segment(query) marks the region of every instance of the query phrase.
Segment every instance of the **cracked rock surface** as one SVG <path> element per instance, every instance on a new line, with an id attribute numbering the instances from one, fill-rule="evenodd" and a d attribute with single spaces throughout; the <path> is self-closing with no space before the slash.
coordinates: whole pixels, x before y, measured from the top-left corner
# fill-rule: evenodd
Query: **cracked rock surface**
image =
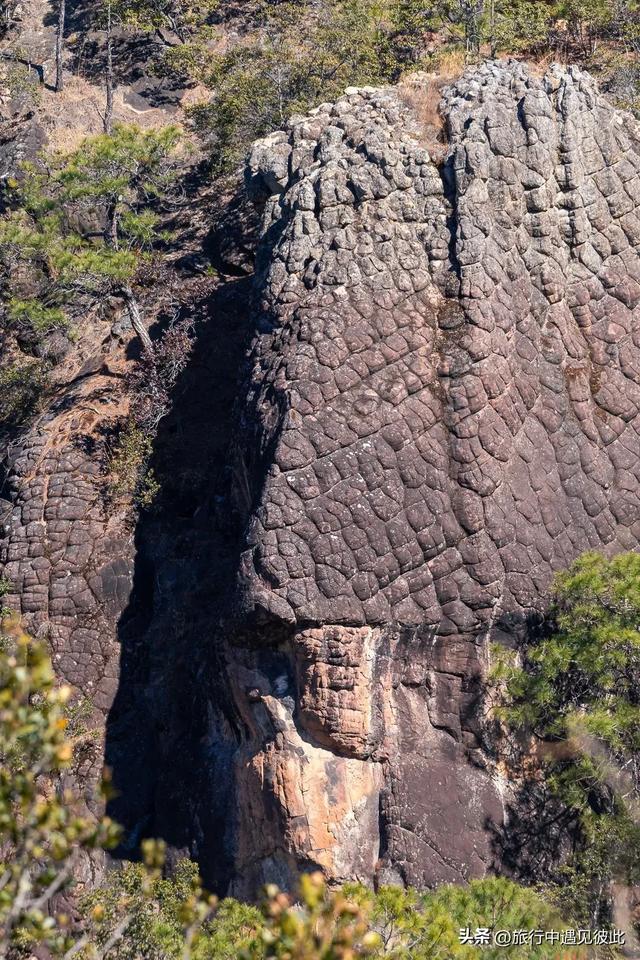
<path id="1" fill-rule="evenodd" d="M 256 144 L 249 160 L 246 183 L 265 213 L 258 276 L 258 320 L 236 450 L 236 498 L 248 521 L 238 592 L 241 628 L 236 642 L 253 670 L 249 685 L 263 695 L 243 707 L 253 734 L 240 762 L 261 766 L 259 815 L 253 782 L 251 818 L 238 813 L 239 831 L 271 871 L 274 861 L 318 862 L 333 878 L 395 879 L 421 886 L 477 875 L 495 862 L 491 828 L 501 829 L 503 788 L 486 761 L 479 729 L 478 681 L 486 667 L 488 640 L 513 638 L 543 605 L 552 575 L 586 549 L 635 549 L 639 537 L 640 271 L 640 143 L 637 123 L 602 100 L 587 74 L 553 68 L 541 79 L 513 61 L 474 67 L 445 91 L 440 105 L 449 146 L 445 161 L 434 162 L 439 146 L 425 142 L 418 119 L 395 90 L 356 89 Z M 327 805 L 350 827 L 319 836 Z M 276 832 L 269 829 L 274 800 L 282 822 Z M 355 763 L 360 766 L 357 791 L 350 782 Z"/>
<path id="2" fill-rule="evenodd" d="M 493 765 L 483 726 L 481 687 L 491 640 L 514 642 L 544 608 L 552 575 L 585 550 L 637 550 L 640 534 L 640 216 L 640 128 L 601 98 L 588 74 L 555 68 L 539 78 L 514 61 L 475 66 L 444 90 L 425 76 L 418 100 L 402 89 L 353 89 L 253 146 L 246 172 L 247 190 L 263 217 L 251 317 L 253 338 L 232 417 L 236 367 L 243 353 L 248 280 L 225 285 L 155 450 L 168 478 L 161 506 L 132 530 L 125 510 L 108 506 L 98 437 L 124 409 L 112 365 L 122 346 L 110 348 L 8 453 L 1 503 L 3 568 L 28 630 L 51 643 L 59 673 L 92 700 L 96 722 L 110 711 L 106 750 L 119 793 L 117 814 L 133 837 L 162 834 L 174 849 L 199 857 L 209 887 L 251 897 L 265 880 L 291 885 L 299 868 L 319 867 L 333 880 L 393 881 L 425 886 L 477 876 L 498 865 L 509 788 Z M 416 103 L 443 117 L 441 137 Z"/>
<path id="3" fill-rule="evenodd" d="M 98 411 L 77 394 L 72 412 L 63 404 L 46 414 L 31 433 L 10 448 L 5 461 L 6 472 L 0 504 L 3 539 L 0 543 L 4 576 L 12 587 L 6 603 L 21 613 L 32 636 L 49 644 L 57 673 L 91 700 L 98 712 L 108 710 L 118 685 L 118 653 L 114 637 L 116 620 L 129 599 L 133 569 L 130 541 L 124 518 L 105 503 L 104 480 L 99 462 L 88 453 L 96 444 L 89 445 L 97 425 L 101 423 Z M 106 394 L 114 394 L 109 380 L 98 373 L 92 377 L 92 385 L 107 408 Z"/>

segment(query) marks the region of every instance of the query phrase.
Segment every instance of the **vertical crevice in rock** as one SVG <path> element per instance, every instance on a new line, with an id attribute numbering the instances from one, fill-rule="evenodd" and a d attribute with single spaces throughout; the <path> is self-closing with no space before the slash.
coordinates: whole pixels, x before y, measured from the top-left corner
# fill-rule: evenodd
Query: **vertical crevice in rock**
<path id="1" fill-rule="evenodd" d="M 482 679 L 487 667 L 489 638 L 513 641 L 542 608 L 553 572 L 591 545 L 617 550 L 636 542 L 636 516 L 613 509 L 603 492 L 614 487 L 623 455 L 610 449 L 617 439 L 637 451 L 635 384 L 617 366 L 618 351 L 600 345 L 632 335 L 638 234 L 614 222 L 627 214 L 627 185 L 638 176 L 631 121 L 610 110 L 585 74 L 553 68 L 542 80 L 514 61 L 473 67 L 444 91 L 441 108 L 449 140 L 447 156 L 434 163 L 419 139 L 419 125 L 393 90 L 356 89 L 254 147 L 247 182 L 267 200 L 257 292 L 259 319 L 247 384 L 250 433 L 237 433 L 238 455 L 248 457 L 262 431 L 275 441 L 257 481 L 238 585 L 238 623 L 262 615 L 253 643 L 269 643 L 278 620 L 291 632 L 286 646 L 296 681 L 288 711 L 305 750 L 326 749 L 336 758 L 359 757 L 375 774 L 377 817 L 369 842 L 382 853 L 367 879 L 394 877 L 422 886 L 477 875 L 493 865 L 503 820 L 504 783 L 493 769 L 482 726 Z M 352 874 L 360 876 L 355 850 L 334 836 L 315 859 L 334 880 L 342 878 L 350 857 Z M 254 744 L 252 762 L 279 771 L 295 753 L 294 742 L 273 737 Z M 602 368 L 606 365 L 622 399 L 602 417 Z M 285 828 L 284 848 L 298 861 L 309 841 Z M 322 779 L 314 807 L 336 786 Z M 266 777 L 261 802 L 267 810 L 272 789 Z M 440 839 L 454 837 L 445 857 Z M 620 269 L 630 285 L 622 294 Z M 301 781 L 291 772 L 290 791 Z"/>

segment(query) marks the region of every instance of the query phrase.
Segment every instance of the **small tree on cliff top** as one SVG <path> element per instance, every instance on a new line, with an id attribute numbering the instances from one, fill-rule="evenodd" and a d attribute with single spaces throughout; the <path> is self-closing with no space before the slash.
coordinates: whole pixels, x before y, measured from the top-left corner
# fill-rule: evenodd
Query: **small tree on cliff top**
<path id="1" fill-rule="evenodd" d="M 387 4 L 381 0 L 334 0 L 323 4 L 288 2 L 258 5 L 259 28 L 220 53 L 213 53 L 197 33 L 186 43 L 168 50 L 167 63 L 181 73 L 188 73 L 213 91 L 210 103 L 197 105 L 190 112 L 198 132 L 211 145 L 215 167 L 226 171 L 238 163 L 252 140 L 282 126 L 293 113 L 304 112 L 321 102 L 339 96 L 349 84 L 383 81 L 389 77 L 389 63 L 383 26 L 387 21 Z"/>
<path id="2" fill-rule="evenodd" d="M 13 209 L 0 223 L 0 242 L 7 283 L 7 314 L 10 325 L 31 329 L 39 337 L 56 327 L 68 324 L 68 310 L 78 306 L 83 296 L 95 300 L 110 292 L 123 292 L 134 315 L 138 313 L 131 285 L 141 258 L 164 236 L 158 230 L 159 215 L 153 207 L 172 198 L 177 178 L 179 131 L 174 127 L 145 132 L 134 126 L 116 126 L 112 134 L 87 138 L 74 152 L 44 156 L 37 164 L 25 165 L 23 181 L 14 183 Z"/>
<path id="3" fill-rule="evenodd" d="M 178 158 L 176 149 L 180 140 L 179 129 L 171 126 L 158 130 L 142 130 L 133 125 L 116 125 L 113 134 L 87 138 L 78 149 L 68 154 L 58 154 L 49 158 L 44 176 L 33 178 L 36 206 L 40 195 L 47 196 L 66 211 L 96 211 L 103 217 L 105 242 L 116 251 L 122 243 L 129 249 L 148 249 L 156 236 L 152 230 L 157 220 L 149 209 L 154 202 L 168 199 L 176 184 Z"/>

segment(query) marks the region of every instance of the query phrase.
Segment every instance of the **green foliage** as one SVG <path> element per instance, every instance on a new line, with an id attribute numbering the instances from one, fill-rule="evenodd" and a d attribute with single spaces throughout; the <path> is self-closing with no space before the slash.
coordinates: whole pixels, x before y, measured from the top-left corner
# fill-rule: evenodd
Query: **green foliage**
<path id="1" fill-rule="evenodd" d="M 388 4 L 376 0 L 335 0 L 319 7 L 311 3 L 281 3 L 274 6 L 265 6 L 260 23 L 251 40 L 231 47 L 228 52 L 212 57 L 210 51 L 195 44 L 175 48 L 169 56 L 173 68 L 183 70 L 202 80 L 214 91 L 211 103 L 193 108 L 190 113 L 196 129 L 212 146 L 216 167 L 226 169 L 239 161 L 251 140 L 283 125 L 292 113 L 305 111 L 322 100 L 329 100 L 339 95 L 347 85 L 380 82 L 391 76 L 392 65 L 387 53 Z"/>
<path id="2" fill-rule="evenodd" d="M 219 903 L 203 891 L 196 864 L 182 859 L 169 878 L 156 871 L 151 873 L 145 864 L 127 864 L 109 877 L 107 883 L 84 900 L 81 907 L 84 916 L 99 923 L 98 943 L 104 942 L 123 916 L 130 917 L 125 934 L 110 953 L 110 960 L 168 960 L 182 958 L 188 952 L 192 960 L 237 960 L 240 951 L 247 946 L 263 920 L 259 909 L 229 899 Z"/>
<path id="3" fill-rule="evenodd" d="M 548 48 L 548 40 L 550 27 L 559 14 L 558 4 L 542 2 L 538 0 L 497 0 L 494 6 L 494 18 L 485 15 L 482 26 L 483 36 L 492 46 L 495 52 L 525 53 Z"/>
<path id="4" fill-rule="evenodd" d="M 632 63 L 623 51 L 613 51 L 602 46 L 598 52 L 596 68 L 605 79 L 601 86 L 617 107 L 633 112 L 637 119 L 640 114 L 640 63 L 637 59 Z"/>
<path id="5" fill-rule="evenodd" d="M 608 35 L 614 36 L 619 33 L 623 33 L 625 29 L 625 23 L 635 4 L 621 3 L 617 11 L 614 5 L 607 0 L 564 0 L 559 7 L 559 14 L 567 20 L 570 33 L 574 41 L 585 55 L 593 52 L 598 38 Z M 622 18 L 619 24 L 616 23 L 616 14 L 621 14 Z"/>
<path id="6" fill-rule="evenodd" d="M 64 327 L 68 324 L 64 313 L 59 307 L 50 307 L 35 298 L 21 300 L 16 297 L 10 297 L 7 304 L 7 311 L 10 322 L 18 326 L 29 326 L 38 334 L 47 333 L 58 327 Z"/>
<path id="7" fill-rule="evenodd" d="M 0 577 L 0 650 L 5 652 L 10 650 L 12 642 L 10 634 L 6 633 L 4 628 L 10 621 L 12 613 L 11 609 L 7 606 L 4 599 L 12 590 L 11 582 L 6 577 Z"/>
<path id="8" fill-rule="evenodd" d="M 135 256 L 92 241 L 73 228 L 64 215 L 66 211 L 59 199 L 57 208 L 51 209 L 56 203 L 46 192 L 35 197 L 35 182 L 39 177 L 34 175 L 26 181 L 24 189 L 29 191 L 29 197 L 24 196 L 19 209 L 0 222 L 0 241 L 3 245 L 2 256 L 10 278 L 18 266 L 30 266 L 33 271 L 33 283 L 41 287 L 43 297 L 50 301 L 56 298 L 64 302 L 73 291 L 100 292 L 108 281 L 121 281 L 131 277 L 136 267 Z M 17 277 L 18 283 L 24 282 L 24 274 Z"/>
<path id="9" fill-rule="evenodd" d="M 264 958 L 278 958 L 282 960 L 353 960 L 357 958 L 374 956 L 381 943 L 380 936 L 369 928 L 366 910 L 354 900 L 337 891 L 330 892 L 321 873 L 306 874 L 301 877 L 297 904 L 273 885 L 267 887 L 263 909 L 264 919 L 262 928 L 241 956 L 245 960 L 260 960 Z"/>
<path id="10" fill-rule="evenodd" d="M 118 436 L 114 451 L 109 461 L 109 469 L 110 489 L 113 496 L 130 499 L 142 508 L 151 506 L 159 491 L 159 487 L 148 465 L 153 445 L 153 437 L 138 426 L 134 418 L 130 417 L 125 422 Z"/>
<path id="11" fill-rule="evenodd" d="M 95 738 L 97 731 L 90 729 L 87 722 L 92 718 L 94 710 L 94 705 L 90 697 L 82 696 L 78 696 L 69 701 L 66 706 L 65 713 L 65 718 L 67 722 L 67 734 L 76 742 L 85 737 Z"/>
<path id="12" fill-rule="evenodd" d="M 481 956 L 496 960 L 503 958 L 510 960 L 538 960 L 557 957 L 558 946 L 551 943 L 529 944 L 510 947 L 478 946 L 460 941 L 460 930 L 482 928 L 492 930 L 562 930 L 566 926 L 559 911 L 536 891 L 503 878 L 490 877 L 482 880 L 474 880 L 467 886 L 443 886 L 434 892 L 421 894 L 414 890 L 384 885 L 375 893 L 361 886 L 347 885 L 343 891 L 365 908 L 371 928 L 380 934 L 381 945 L 374 955 L 404 960 L 465 960 Z"/>
<path id="13" fill-rule="evenodd" d="M 508 947 L 480 946 L 461 942 L 460 930 L 564 930 L 561 912 L 537 892 L 500 877 L 477 880 L 465 887 L 447 886 L 426 894 L 387 885 L 375 892 L 354 883 L 331 891 L 320 873 L 303 875 L 295 899 L 270 885 L 260 910 L 228 899 L 219 904 L 204 895 L 195 864 L 182 860 L 170 878 L 151 873 L 141 864 L 129 864 L 109 877 L 107 884 L 85 899 L 81 909 L 88 922 L 103 926 L 96 939 L 99 945 L 123 916 L 128 918 L 126 932 L 110 953 L 111 960 L 172 960 L 184 956 L 185 941 L 189 938 L 189 956 L 196 960 L 265 960 L 270 957 L 285 960 L 354 960 L 359 957 L 387 957 L 393 960 L 475 960 L 479 955 L 494 960 L 542 960 L 558 957 L 558 944 L 546 943 Z M 586 954 L 580 949 L 572 954 L 577 960 Z"/>
<path id="14" fill-rule="evenodd" d="M 10 646 L 0 648 L 0 956 L 18 959 L 29 955 L 36 943 L 45 945 L 55 957 L 77 956 L 83 960 L 156 958 L 183 957 L 224 960 L 248 940 L 258 912 L 238 905 L 224 906 L 215 913 L 216 901 L 203 892 L 194 864 L 180 863 L 172 879 L 163 879 L 164 847 L 151 840 L 143 844 L 144 862 L 110 873 L 105 886 L 81 901 L 81 924 L 71 924 L 68 916 L 52 909 L 52 897 L 71 886 L 82 858 L 92 850 L 108 848 L 118 841 L 120 831 L 108 817 L 87 817 L 75 792 L 63 786 L 63 774 L 71 768 L 78 743 L 86 737 L 85 720 L 90 709 L 82 700 L 72 703 L 70 688 L 56 683 L 47 652 L 22 632 L 18 620 L 5 612 L 4 632 Z M 195 951 L 201 940 L 207 948 L 201 953 Z M 221 948 L 217 953 L 208 948 L 214 942 Z M 3 580 L 0 590 L 4 594 L 9 587 Z M 206 939 L 202 930 L 208 921 Z"/>
<path id="15" fill-rule="evenodd" d="M 0 82 L 12 99 L 20 102 L 23 107 L 39 105 L 41 100 L 41 89 L 36 71 L 18 61 L 18 57 L 27 61 L 26 52 L 18 47 L 14 47 L 13 50 L 8 51 L 9 55 L 4 63 L 0 64 Z M 2 3 L 0 3 L 0 18 L 2 15 Z M 0 25 L 0 37 L 3 32 Z M 15 2 L 9 5 L 15 7 Z M 16 59 L 9 59 L 11 55 Z"/>
<path id="16" fill-rule="evenodd" d="M 607 6 L 604 0 L 528 0 L 438 0 L 426 6 L 421 0 L 327 0 L 321 4 L 310 0 L 258 4 L 251 33 L 226 46 L 224 52 L 213 56 L 207 39 L 194 32 L 187 43 L 170 49 L 166 61 L 173 69 L 206 84 L 212 91 L 211 102 L 193 107 L 189 112 L 196 130 L 212 150 L 214 168 L 223 172 L 239 162 L 252 140 L 284 125 L 292 114 L 304 112 L 323 101 L 335 99 L 349 85 L 378 84 L 397 80 L 406 70 L 433 66 L 444 48 L 463 51 L 467 57 L 504 52 L 526 53 L 548 49 L 556 22 L 565 16 L 572 31 L 578 12 L 596 33 L 606 28 L 597 8 L 587 10 L 587 4 Z M 428 36 L 440 37 L 435 49 L 428 53 Z M 576 12 L 566 5 L 576 3 Z"/>
<path id="17" fill-rule="evenodd" d="M 597 738 L 622 757 L 635 754 L 640 746 L 640 554 L 620 554 L 611 561 L 596 553 L 586 553 L 556 579 L 554 603 L 551 611 L 554 627 L 552 634 L 527 651 L 525 668 L 510 670 L 508 681 L 512 704 L 508 713 L 512 720 L 535 731 L 539 736 L 571 739 L 586 734 Z"/>
<path id="18" fill-rule="evenodd" d="M 11 592 L 11 582 L 4 576 L 0 578 L 0 601 Z M 0 616 L 6 616 L 8 612 L 5 607 L 0 604 Z"/>
<path id="19" fill-rule="evenodd" d="M 567 927 L 559 911 L 551 905 L 535 890 L 521 886 L 505 878 L 493 878 L 471 881 L 467 887 L 447 886 L 441 888 L 427 898 L 427 906 L 438 909 L 450 917 L 457 928 L 468 927 L 488 927 L 493 930 L 511 930 L 526 929 L 559 931 Z M 558 957 L 558 946 L 550 943 L 508 947 L 492 947 L 477 949 L 474 956 L 480 953 L 491 960 L 507 957 L 511 960 L 539 960 Z M 575 951 L 576 960 L 581 954 L 586 957 L 586 951 Z"/>
<path id="20" fill-rule="evenodd" d="M 126 932 L 109 952 L 110 960 L 166 960 L 185 957 L 187 943 L 192 959 L 205 960 L 207 954 L 204 945 L 208 932 L 204 928 L 205 921 L 215 926 L 217 920 L 213 919 L 217 902 L 214 898 L 207 897 L 202 889 L 196 865 L 185 860 L 178 863 L 171 878 L 163 877 L 159 870 L 150 870 L 148 864 L 127 864 L 111 876 L 106 884 L 84 900 L 81 906 L 84 916 L 96 924 L 95 938 L 98 948 L 108 942 L 114 929 L 126 918 Z"/>
<path id="21" fill-rule="evenodd" d="M 260 910 L 253 906 L 229 898 L 221 901 L 214 916 L 203 925 L 203 933 L 196 956 L 196 960 L 236 960 L 242 953 L 247 951 L 258 930 L 265 922 Z"/>
<path id="22" fill-rule="evenodd" d="M 170 236 L 165 232 L 160 232 L 158 228 L 159 216 L 149 209 L 144 209 L 139 212 L 128 210 L 122 213 L 120 217 L 120 229 L 125 241 L 128 246 L 133 246 L 141 251 L 151 250 L 154 244 L 160 240 L 167 240 Z"/>
<path id="23" fill-rule="evenodd" d="M 124 209 L 135 210 L 141 205 L 168 194 L 176 178 L 175 151 L 180 139 L 179 129 L 171 126 L 157 130 L 142 130 L 134 125 L 116 125 L 112 133 L 88 138 L 72 153 L 55 156 L 49 177 L 58 189 L 57 198 L 59 204 L 87 206 L 97 205 L 108 211 L 114 204 L 122 204 Z"/>
<path id="24" fill-rule="evenodd" d="M 81 852 L 112 843 L 117 837 L 116 828 L 108 818 L 93 820 L 81 815 L 77 799 L 61 788 L 60 774 L 72 763 L 74 745 L 66 736 L 65 706 L 70 696 L 69 687 L 56 685 L 48 655 L 21 631 L 18 622 L 4 623 L 4 633 L 13 640 L 10 650 L 0 649 L 0 852 L 0 955 L 6 956 L 10 949 L 38 940 L 54 948 L 62 948 L 68 940 L 63 919 L 48 915 L 47 906 L 53 894 L 70 884 L 74 867 Z"/>
<path id="25" fill-rule="evenodd" d="M 29 330 L 36 343 L 53 330 L 70 327 L 69 313 L 132 281 L 143 253 L 164 237 L 157 229 L 158 215 L 149 205 L 167 200 L 176 183 L 179 131 L 174 126 L 145 132 L 134 126 L 117 126 L 112 134 L 86 138 L 72 153 L 46 155 L 36 164 L 24 164 L 21 180 L 12 182 L 11 210 L 0 222 L 0 255 L 5 277 L 5 329 Z"/>
<path id="26" fill-rule="evenodd" d="M 570 917 L 575 926 L 595 928 L 605 926 L 611 921 L 610 885 L 612 878 L 625 880 L 630 883 L 638 883 L 638 851 L 640 847 L 640 830 L 632 818 L 626 814 L 614 816 L 604 816 L 589 821 L 582 842 L 568 862 L 561 866 L 557 883 L 546 886 L 545 895 Z"/>
<path id="27" fill-rule="evenodd" d="M 160 485 L 149 465 L 153 449 L 153 443 L 160 422 L 170 410 L 172 390 L 186 365 L 193 345 L 193 326 L 191 320 L 184 319 L 177 322 L 172 322 L 159 339 L 143 352 L 126 381 L 126 388 L 131 400 L 131 412 L 121 425 L 109 462 L 110 488 L 112 496 L 125 497 L 141 508 L 151 508 L 160 490 Z"/>
<path id="28" fill-rule="evenodd" d="M 17 361 L 0 368 L 0 429 L 14 428 L 22 425 L 38 410 L 45 395 L 47 383 L 47 371 L 46 364 L 39 360 L 27 359 L 23 361 Z"/>
<path id="29" fill-rule="evenodd" d="M 603 892 L 610 877 L 636 884 L 640 879 L 640 555 L 634 553 L 620 554 L 609 561 L 598 553 L 586 553 L 556 579 L 550 630 L 537 644 L 525 650 L 523 666 L 517 666 L 509 656 L 499 657 L 493 679 L 504 688 L 505 702 L 500 712 L 509 725 L 540 740 L 547 783 L 579 820 L 583 841 L 570 867 L 576 879 L 587 876 L 589 889 Z M 583 904 L 583 913 L 597 908 Z"/>
<path id="30" fill-rule="evenodd" d="M 112 0 L 112 19 L 138 31 L 147 32 L 163 28 L 172 30 L 184 41 L 197 31 L 201 40 L 214 34 L 208 22 L 219 5 L 219 0 L 200 0 L 200 2 L 189 2 L 189 0 Z"/>

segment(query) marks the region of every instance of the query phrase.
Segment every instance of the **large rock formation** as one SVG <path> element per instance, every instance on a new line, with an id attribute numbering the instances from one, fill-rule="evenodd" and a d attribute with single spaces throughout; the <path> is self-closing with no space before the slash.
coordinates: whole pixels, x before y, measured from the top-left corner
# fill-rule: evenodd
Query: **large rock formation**
<path id="1" fill-rule="evenodd" d="M 612 109 L 583 72 L 554 69 L 540 79 L 512 61 L 475 67 L 443 92 L 431 78 L 406 90 L 353 90 L 255 145 L 249 161 L 246 187 L 264 216 L 251 321 L 255 333 L 234 419 L 231 415 L 234 371 L 242 353 L 246 305 L 238 283 L 219 298 L 156 449 L 167 488 L 160 507 L 133 530 L 104 497 L 105 477 L 97 465 L 105 425 L 120 414 L 121 344 L 108 340 L 75 370 L 73 383 L 10 452 L 3 497 L 5 571 L 30 629 L 52 641 L 59 670 L 110 716 L 106 750 L 120 794 L 114 812 L 130 827 L 132 844 L 146 831 L 200 857 L 209 884 L 247 896 L 266 878 L 289 884 L 298 869 L 318 865 L 331 879 L 394 880 L 423 886 L 477 875 L 500 863 L 494 839 L 504 828 L 509 789 L 487 751 L 481 694 L 490 640 L 515 641 L 543 608 L 552 574 L 586 549 L 636 549 L 639 540 L 640 266 L 640 136 L 633 118 Z M 232 437 L 230 480 L 220 467 Z M 241 522 L 233 533 L 228 493 Z M 444 129 L 436 138 L 438 102 Z"/>
<path id="2" fill-rule="evenodd" d="M 553 69 L 541 80 L 519 65 L 491 63 L 470 71 L 445 92 L 441 106 L 449 148 L 443 162 L 396 91 L 354 90 L 256 145 L 249 161 L 248 186 L 265 209 L 258 278 L 259 321 L 252 352 L 236 477 L 237 496 L 249 520 L 241 567 L 241 606 L 252 628 L 239 636 L 244 667 L 235 669 L 236 695 L 251 734 L 238 759 L 238 834 L 242 839 L 241 876 L 271 874 L 277 864 L 315 862 L 334 878 L 395 879 L 421 886 L 473 876 L 489 868 L 496 856 L 489 839 L 503 819 L 501 783 L 483 756 L 478 691 L 489 641 L 515 635 L 543 604 L 553 573 L 588 548 L 632 549 L 639 541 L 640 222 L 634 210 L 640 197 L 639 127 L 601 99 L 585 73 Z"/>

